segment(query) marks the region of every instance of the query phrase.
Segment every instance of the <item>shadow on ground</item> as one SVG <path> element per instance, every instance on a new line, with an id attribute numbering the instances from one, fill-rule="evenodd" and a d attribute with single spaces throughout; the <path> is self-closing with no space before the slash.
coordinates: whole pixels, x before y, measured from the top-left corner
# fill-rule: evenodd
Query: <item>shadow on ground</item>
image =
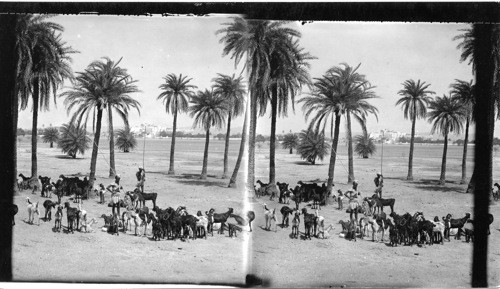
<path id="1" fill-rule="evenodd" d="M 421 179 L 419 180 L 413 181 L 410 183 L 415 184 L 416 189 L 421 189 L 433 191 L 450 192 L 466 193 L 466 190 L 456 182 L 450 181 L 446 181 L 446 185 L 440 185 L 438 180 L 430 179 Z"/>
<path id="2" fill-rule="evenodd" d="M 177 181 L 178 182 L 184 184 L 201 186 L 210 187 L 220 187 L 227 188 L 227 183 L 229 180 L 220 181 L 222 180 L 214 175 L 207 175 L 207 179 L 200 179 L 200 175 L 198 174 L 182 174 L 180 175 L 172 175 L 171 177 Z"/>
<path id="3" fill-rule="evenodd" d="M 311 164 L 311 163 L 304 161 L 296 161 L 292 163 L 296 165 L 311 166 L 324 166 L 325 164 Z M 330 164 L 326 164 L 327 165 L 328 165 Z"/>

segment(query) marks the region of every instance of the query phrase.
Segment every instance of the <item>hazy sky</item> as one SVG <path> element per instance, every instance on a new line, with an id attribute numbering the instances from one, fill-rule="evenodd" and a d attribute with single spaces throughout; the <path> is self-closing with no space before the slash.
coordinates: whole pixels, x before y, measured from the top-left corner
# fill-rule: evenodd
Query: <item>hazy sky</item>
<path id="1" fill-rule="evenodd" d="M 172 127 L 172 115 L 167 115 L 161 101 L 155 100 L 161 91 L 158 87 L 163 81 L 163 77 L 170 73 L 188 75 L 199 89 L 209 88 L 216 73 L 231 74 L 241 72 L 241 66 L 236 69 L 232 59 L 222 56 L 223 45 L 218 42 L 221 36 L 214 33 L 226 22 L 232 21 L 224 16 L 196 17 L 70 16 L 58 16 L 51 19 L 64 26 L 63 39 L 80 53 L 73 56 L 73 68 L 75 72 L 81 71 L 91 62 L 105 56 L 115 60 L 124 57 L 120 65 L 129 70 L 141 92 L 134 95 L 142 105 L 140 117 L 135 111 L 130 116 L 131 126 L 146 123 Z M 391 129 L 410 133 L 411 124 L 409 120 L 404 120 L 401 108 L 393 106 L 399 97 L 397 93 L 402 87 L 401 83 L 408 79 L 421 80 L 431 84 L 430 89 L 440 96 L 449 92 L 449 85 L 456 79 L 468 80 L 473 79 L 470 65 L 459 62 L 460 52 L 456 48 L 458 42 L 451 39 L 467 24 L 450 24 L 428 23 L 423 24 L 366 22 L 316 22 L 303 25 L 297 22 L 290 24 L 302 33 L 300 44 L 317 59 L 311 61 L 311 77 L 320 77 L 327 69 L 344 62 L 352 66 L 362 63 L 359 71 L 376 87 L 375 92 L 380 98 L 373 101 L 380 111 L 378 123 L 374 117 L 368 118 L 368 130 Z M 51 103 L 51 110 L 39 114 L 39 126 L 60 125 L 69 120 L 61 97 L 57 102 L 57 109 Z M 287 119 L 278 119 L 277 133 L 303 130 L 307 125 L 304 119 L 300 103 Z M 20 114 L 19 127 L 31 128 L 31 113 L 29 109 Z M 269 134 L 269 115 L 258 119 L 258 133 Z M 430 124 L 425 120 L 419 120 L 416 127 L 420 133 L 427 134 L 430 130 Z M 185 114 L 179 117 L 179 127 L 191 127 L 193 121 Z M 241 116 L 232 124 L 235 129 L 242 128 Z M 353 131 L 360 131 L 359 125 L 354 124 Z M 122 122 L 115 118 L 116 125 L 121 126 Z"/>

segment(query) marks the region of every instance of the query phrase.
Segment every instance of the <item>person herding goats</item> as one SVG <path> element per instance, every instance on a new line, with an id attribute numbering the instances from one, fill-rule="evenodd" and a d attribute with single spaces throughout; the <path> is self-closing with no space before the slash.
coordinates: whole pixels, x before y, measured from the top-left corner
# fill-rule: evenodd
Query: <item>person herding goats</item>
<path id="1" fill-rule="evenodd" d="M 122 188 L 119 183 L 120 183 L 120 175 L 117 174 L 115 177 L 115 182 L 114 182 L 109 185 L 108 185 L 106 189 L 111 192 L 111 200 L 110 204 L 112 208 L 112 212 L 114 216 L 116 207 L 118 215 L 119 217 L 120 213 L 120 199 L 121 201 L 120 190 Z"/>
<path id="2" fill-rule="evenodd" d="M 144 189 L 145 175 L 145 171 L 143 167 L 141 166 L 139 166 L 138 171 L 136 174 L 136 177 L 138 182 L 137 184 L 137 188 L 140 188 L 142 194 L 143 192 L 144 194 Z"/>
<path id="3" fill-rule="evenodd" d="M 381 199 L 382 197 L 383 179 L 382 173 L 378 172 L 376 178 L 375 177 L 374 181 L 376 188 L 375 193 L 377 193 Z"/>

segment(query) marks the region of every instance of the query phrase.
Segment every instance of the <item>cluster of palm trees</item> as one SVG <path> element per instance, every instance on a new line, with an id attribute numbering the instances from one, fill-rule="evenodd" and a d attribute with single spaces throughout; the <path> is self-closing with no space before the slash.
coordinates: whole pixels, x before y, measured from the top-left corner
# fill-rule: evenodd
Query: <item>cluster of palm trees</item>
<path id="1" fill-rule="evenodd" d="M 217 77 L 212 79 L 213 83 L 212 88 L 195 93 L 196 85 L 189 84 L 192 79 L 182 75 L 169 74 L 164 78 L 165 82 L 159 86 L 163 91 L 157 98 L 164 101 L 166 112 L 174 114 L 170 156 L 170 164 L 168 174 L 174 174 L 174 161 L 177 120 L 178 113 L 189 112 L 190 116 L 194 118 L 194 127 L 202 127 L 206 132 L 206 138 L 201 176 L 202 180 L 207 178 L 208 152 L 211 127 L 220 129 L 227 123 L 226 127 L 227 131 L 225 141 L 223 178 L 227 178 L 228 168 L 229 139 L 232 119 L 242 114 L 245 106 L 245 100 L 244 96 L 246 92 L 242 75 L 236 77 L 234 74 L 231 76 L 218 73 Z M 239 168 L 243 153 L 241 148 L 239 156 L 229 185 L 234 184 Z M 243 137 L 242 142 L 243 150 L 245 138 Z"/>
<path id="2" fill-rule="evenodd" d="M 223 55 L 229 55 L 238 64 L 244 59 L 248 82 L 248 104 L 242 76 L 218 74 L 213 80 L 213 87 L 195 93 L 196 86 L 191 84 L 192 79 L 182 75 L 168 74 L 160 86 L 161 92 L 157 99 L 163 101 L 167 113 L 173 113 L 173 130 L 171 144 L 169 174 L 174 174 L 174 159 L 178 113 L 189 112 L 194 119 L 194 126 L 203 128 L 206 132 L 206 140 L 201 177 L 206 178 L 210 130 L 214 128 L 221 129 L 225 124 L 227 130 L 225 144 L 223 178 L 228 177 L 228 151 L 231 120 L 245 112 L 244 123 L 239 153 L 229 186 L 235 183 L 246 144 L 248 148 L 247 187 L 253 190 L 255 162 L 255 144 L 257 117 L 265 114 L 269 103 L 271 111 L 271 130 L 269 160 L 269 183 L 275 183 L 276 124 L 278 116 L 287 116 L 289 106 L 294 110 L 295 98 L 305 86 L 309 89 L 309 93 L 297 102 L 303 104 L 304 116 L 309 122 L 308 130 L 298 135 L 287 136 L 283 145 L 291 151 L 295 147 L 303 158 L 312 163 L 330 153 L 330 163 L 328 173 L 328 188 L 332 187 L 333 182 L 341 118 L 345 119 L 348 150 L 348 183 L 354 180 L 353 151 L 364 157 L 374 152 L 375 147 L 366 130 L 366 121 L 369 114 L 377 117 L 378 109 L 369 102 L 376 97 L 374 87 L 359 70 L 361 64 L 353 67 L 345 63 L 329 68 L 322 77 L 309 79 L 309 61 L 315 59 L 299 45 L 300 33 L 283 22 L 251 20 L 236 17 L 215 33 L 222 35 L 220 42 L 224 44 Z M 33 103 L 32 156 L 32 175 L 36 176 L 37 119 L 39 109 L 49 109 L 50 95 L 56 100 L 56 91 L 66 79 L 71 79 L 73 87 L 60 95 L 64 100 L 68 113 L 72 113 L 71 121 L 63 128 L 58 142 L 65 153 L 75 158 L 77 152 L 83 153 L 88 141 L 85 131 L 90 116 L 94 135 L 89 179 L 94 180 L 102 121 L 106 112 L 108 121 L 110 153 L 109 164 L 109 177 L 115 176 L 114 146 L 127 152 L 136 145 L 128 123 L 129 111 L 134 108 L 140 114 L 140 103 L 130 95 L 139 92 L 136 82 L 120 64 L 121 59 L 115 62 L 106 57 L 90 63 L 86 69 L 73 75 L 69 64 L 71 60 L 70 55 L 77 52 L 61 40 L 62 26 L 45 20 L 50 16 L 20 16 L 16 30 L 18 37 L 16 48 L 19 56 L 16 87 L 21 109 L 26 109 L 30 98 Z M 405 118 L 412 119 L 412 129 L 407 180 L 412 180 L 415 123 L 418 118 L 428 117 L 433 124 L 432 132 L 441 132 L 445 139 L 440 182 L 444 184 L 448 133 L 460 133 L 465 127 L 464 157 L 462 167 L 462 183 L 466 177 L 465 163 L 466 159 L 469 125 L 473 120 L 473 83 L 457 80 L 451 87 L 450 95 L 431 99 L 433 92 L 427 89 L 430 85 L 420 81 L 408 80 L 403 83 L 403 89 L 398 92 L 402 97 L 395 105 L 402 105 Z M 464 40 L 458 47 L 463 50 L 462 61 L 472 57 L 470 30 L 455 38 Z M 114 144 L 113 114 L 117 115 L 124 121 L 125 129 L 119 131 L 118 143 Z M 356 148 L 353 148 L 352 117 L 361 124 L 363 135 L 356 137 Z M 57 139 L 58 130 L 46 130 L 44 141 L 52 143 Z M 324 142 L 328 124 L 332 141 L 331 145 Z M 71 146 L 71 140 L 83 142 L 82 149 Z"/>

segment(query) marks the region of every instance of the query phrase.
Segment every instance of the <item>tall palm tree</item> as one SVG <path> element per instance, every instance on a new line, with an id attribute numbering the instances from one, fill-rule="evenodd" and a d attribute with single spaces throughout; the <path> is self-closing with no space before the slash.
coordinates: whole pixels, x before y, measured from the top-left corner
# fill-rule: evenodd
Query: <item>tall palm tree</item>
<path id="1" fill-rule="evenodd" d="M 197 95 L 193 95 L 191 98 L 190 117 L 194 117 L 194 122 L 193 127 L 200 127 L 206 130 L 206 138 L 203 161 L 202 172 L 200 178 L 205 180 L 207 177 L 208 150 L 209 146 L 210 132 L 211 127 L 222 128 L 228 113 L 228 107 L 225 98 L 207 89 L 204 91 L 199 91 Z"/>
<path id="2" fill-rule="evenodd" d="M 245 57 L 245 66 L 249 83 L 250 103 L 250 119 L 248 141 L 248 156 L 247 179 L 246 185 L 248 191 L 253 191 L 255 163 L 255 142 L 257 118 L 258 110 L 266 107 L 266 91 L 270 76 L 270 57 L 275 47 L 276 40 L 281 39 L 283 35 L 298 36 L 298 32 L 291 28 L 283 27 L 283 22 L 273 22 L 265 20 L 247 20 L 236 16 L 231 23 L 223 23 L 225 27 L 217 31 L 216 34 L 224 34 L 220 40 L 224 45 L 223 56 L 230 54 L 236 65 Z"/>
<path id="3" fill-rule="evenodd" d="M 305 159 L 309 162 L 314 165 L 317 159 L 322 161 L 328 153 L 330 146 L 325 140 L 325 133 L 320 131 L 313 130 L 307 129 L 309 130 L 303 130 L 300 134 L 300 143 L 297 149 L 298 154 L 300 154 L 302 159 Z"/>
<path id="4" fill-rule="evenodd" d="M 435 100 L 431 101 L 429 107 L 429 117 L 428 121 L 433 124 L 431 129 L 431 133 L 439 132 L 443 134 L 444 138 L 444 143 L 440 181 L 440 185 L 445 185 L 446 165 L 446 159 L 448 143 L 448 135 L 450 132 L 459 133 L 463 130 L 463 122 L 466 117 L 466 112 L 458 100 L 450 96 L 443 95 L 443 97 L 436 97 Z"/>
<path id="5" fill-rule="evenodd" d="M 229 141 L 232 117 L 237 117 L 243 112 L 245 99 L 244 100 L 245 89 L 243 83 L 242 75 L 236 78 L 234 74 L 231 76 L 220 74 L 212 80 L 214 83 L 213 87 L 214 89 L 214 93 L 218 94 L 222 97 L 225 98 L 228 106 L 227 129 L 225 140 L 225 145 L 223 167 L 224 165 L 222 178 L 227 178 L 228 170 L 228 161 Z"/>
<path id="6" fill-rule="evenodd" d="M 72 78 L 72 72 L 69 63 L 71 59 L 69 55 L 76 52 L 62 41 L 60 34 L 56 35 L 57 32 L 63 32 L 63 27 L 54 23 L 45 21 L 49 16 L 39 16 L 27 15 L 20 18 L 17 29 L 18 37 L 18 55 L 22 57 L 18 62 L 18 69 L 17 90 L 20 97 L 20 108 L 23 110 L 27 108 L 29 97 L 30 95 L 33 102 L 32 109 L 33 113 L 32 122 L 32 159 L 31 176 L 37 176 L 37 136 L 38 114 L 39 110 L 49 110 L 50 96 L 53 95 L 54 103 L 56 102 L 56 91 L 63 83 L 65 79 Z"/>
<path id="7" fill-rule="evenodd" d="M 500 119 L 500 24 L 491 25 L 492 31 L 492 44 L 493 46 L 491 50 L 492 62 L 494 64 L 493 85 L 493 96 L 495 101 L 496 113 L 496 118 Z M 460 63 L 468 60 L 468 65 L 472 64 L 473 73 L 475 73 L 476 67 L 476 63 L 475 58 L 477 57 L 476 52 L 477 47 L 475 44 L 475 37 L 478 26 L 473 25 L 469 28 L 461 29 L 458 31 L 463 32 L 452 39 L 461 41 L 456 48 L 462 51 L 460 59 Z M 476 166 L 468 184 L 467 192 L 474 192 L 475 186 Z"/>
<path id="8" fill-rule="evenodd" d="M 285 135 L 282 143 L 282 147 L 285 149 L 289 149 L 289 153 L 292 154 L 293 154 L 293 149 L 297 148 L 300 142 L 299 136 L 298 135 L 293 133 L 288 133 L 290 134 Z"/>
<path id="9" fill-rule="evenodd" d="M 168 174 L 175 174 L 174 167 L 174 161 L 175 145 L 178 113 L 185 112 L 188 110 L 188 104 L 189 98 L 195 94 L 192 90 L 198 88 L 195 86 L 188 83 L 193 79 L 181 75 L 177 76 L 174 74 L 169 74 L 164 78 L 165 82 L 158 87 L 164 91 L 159 95 L 157 99 L 163 99 L 165 106 L 166 112 L 168 115 L 171 111 L 174 115 L 172 138 L 171 142 L 170 159 L 169 169 Z"/>
<path id="10" fill-rule="evenodd" d="M 127 94 L 122 94 L 120 95 L 112 95 L 107 99 L 108 107 L 107 105 L 108 119 L 109 140 L 110 152 L 110 164 L 109 177 L 113 179 L 116 173 L 115 166 L 115 155 L 114 151 L 115 147 L 114 139 L 113 120 L 113 110 L 117 113 L 123 121 L 125 125 L 125 127 L 129 127 L 128 121 L 129 111 L 131 108 L 135 108 L 140 116 L 140 103 Z M 131 89 L 128 93 L 139 92 L 138 88 L 133 89 L 135 83 L 137 83 L 137 80 L 133 80 L 130 76 L 128 83 Z M 115 65 L 117 70 L 122 70 L 116 73 L 123 75 L 128 75 L 127 70 L 118 66 L 122 59 L 121 57 Z"/>
<path id="11" fill-rule="evenodd" d="M 83 121 L 85 128 L 87 123 L 89 115 L 93 114 L 95 118 L 92 122 L 95 127 L 92 155 L 90 169 L 89 186 L 92 187 L 94 182 L 101 129 L 103 112 L 108 108 L 110 100 L 118 95 L 127 95 L 138 91 L 134 83 L 133 79 L 127 74 L 125 70 L 117 66 L 117 63 L 106 57 L 102 59 L 93 62 L 82 72 L 78 72 L 74 84 L 73 88 L 60 95 L 65 98 L 64 103 L 69 114 L 75 107 L 70 123 L 76 123 L 78 127 Z"/>
<path id="12" fill-rule="evenodd" d="M 472 84 L 472 80 L 468 82 L 456 79 L 454 83 L 450 85 L 451 89 L 451 93 L 452 97 L 462 104 L 464 111 L 465 109 L 466 117 L 465 132 L 463 148 L 462 169 L 462 173 L 461 184 L 464 184 L 466 181 L 466 165 L 467 151 L 469 132 L 469 126 L 471 121 L 473 121 L 473 115 L 472 115 L 474 104 L 475 103 L 473 89 L 474 91 L 474 85 Z"/>
<path id="13" fill-rule="evenodd" d="M 427 113 L 427 107 L 432 99 L 429 95 L 436 93 L 427 89 L 431 85 L 420 81 L 415 82 L 414 80 L 406 80 L 403 84 L 403 89 L 398 92 L 398 94 L 404 96 L 396 102 L 396 106 L 401 105 L 404 112 L 404 119 L 411 119 L 412 123 L 410 145 L 409 160 L 407 180 L 413 180 L 413 163 L 414 141 L 416 119 L 421 118 L 425 118 Z"/>
<path id="14" fill-rule="evenodd" d="M 358 116 L 361 120 L 369 113 L 376 114 L 377 109 L 367 101 L 376 97 L 371 90 L 372 88 L 362 75 L 358 74 L 356 71 L 359 66 L 354 69 L 346 64 L 342 64 L 342 67 L 334 67 L 328 70 L 327 73 L 320 78 L 315 78 L 314 87 L 310 94 L 298 101 L 304 103 L 302 108 L 305 113 L 306 120 L 312 115 L 314 115 L 311 120 L 309 126 L 318 129 L 325 130 L 328 121 L 334 116 L 334 130 L 332 142 L 328 179 L 328 188 L 331 190 L 333 183 L 339 133 L 339 129 L 342 115 L 349 113 Z M 351 167 L 351 178 L 353 178 L 353 173 Z M 350 121 L 350 117 L 345 119 Z"/>
<path id="15" fill-rule="evenodd" d="M 340 80 L 340 84 L 338 92 L 341 97 L 341 104 L 346 120 L 348 152 L 348 182 L 354 181 L 353 148 L 351 115 L 360 123 L 364 132 L 366 129 L 366 118 L 368 114 L 372 114 L 377 118 L 378 109 L 374 106 L 367 102 L 367 100 L 377 97 L 373 91 L 374 87 L 367 81 L 365 76 L 357 72 L 361 64 L 361 63 L 355 68 L 343 63 L 341 67 L 333 67 L 327 72 L 337 76 Z"/>
<path id="16" fill-rule="evenodd" d="M 59 139 L 59 131 L 57 128 L 53 127 L 45 128 L 42 139 L 44 143 L 50 143 L 50 148 L 53 148 L 53 143 L 58 141 Z"/>
<path id="17" fill-rule="evenodd" d="M 237 159 L 232 175 L 229 182 L 228 187 L 233 187 L 236 183 L 236 179 L 238 174 L 242 159 L 244 154 L 247 141 L 248 116 L 248 106 L 249 105 L 245 104 L 246 109 L 245 110 L 244 121 L 242 131 L 242 135 L 240 145 L 240 147 Z"/>
<path id="18" fill-rule="evenodd" d="M 287 116 L 288 105 L 290 101 L 293 111 L 294 109 L 295 97 L 300 91 L 303 85 L 310 85 L 310 79 L 308 69 L 310 67 L 308 60 L 316 59 L 299 47 L 298 39 L 294 40 L 292 36 L 288 34 L 283 34 L 275 40 L 275 48 L 270 57 L 270 66 L 271 72 L 267 92 L 270 96 L 271 108 L 271 124 L 270 147 L 269 176 L 269 184 L 275 184 L 275 161 L 276 139 L 276 128 L 277 116 Z M 300 37 L 297 31 L 296 37 Z"/>

